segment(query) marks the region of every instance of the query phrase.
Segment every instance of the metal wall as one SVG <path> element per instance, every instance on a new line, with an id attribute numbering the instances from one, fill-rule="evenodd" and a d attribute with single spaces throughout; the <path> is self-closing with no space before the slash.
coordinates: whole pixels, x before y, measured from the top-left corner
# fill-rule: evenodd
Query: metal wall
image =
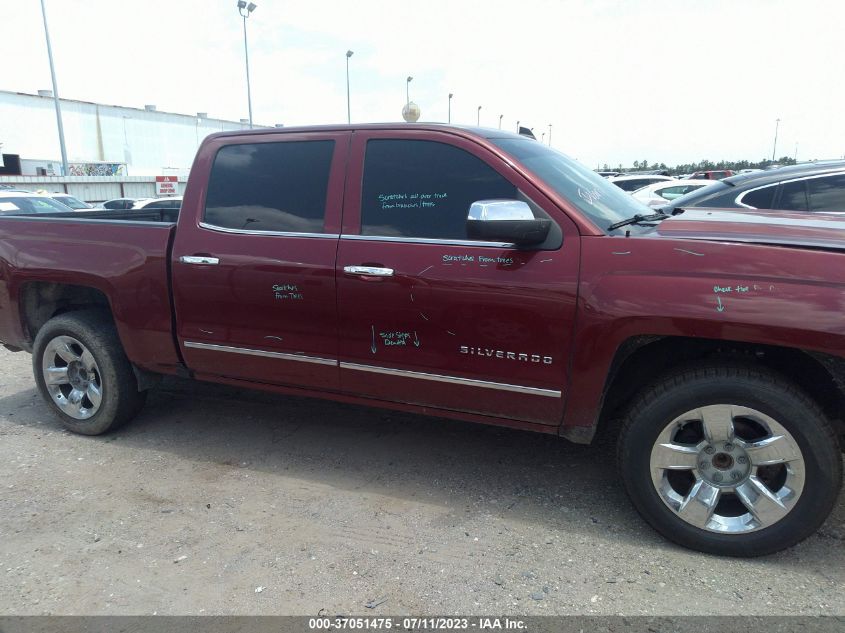
<path id="1" fill-rule="evenodd" d="M 77 177 L 11 176 L 0 176 L 0 185 L 10 185 L 16 188 L 33 191 L 42 190 L 49 192 L 65 192 L 87 202 L 99 202 L 120 197 L 143 198 L 155 197 L 155 176 L 137 177 L 104 176 L 90 177 L 81 176 Z M 179 176 L 177 187 L 179 195 L 183 195 L 188 178 Z"/>
<path id="2" fill-rule="evenodd" d="M 107 161 L 127 164 L 127 175 L 134 176 L 163 174 L 189 169 L 199 144 L 207 135 L 215 132 L 245 129 L 249 126 L 237 122 L 179 114 L 61 99 L 61 104 L 69 162 L 88 162 Z M 61 163 L 53 98 L 0 90 L 0 128 L 3 153 L 20 155 L 22 159 L 33 159 Z"/>

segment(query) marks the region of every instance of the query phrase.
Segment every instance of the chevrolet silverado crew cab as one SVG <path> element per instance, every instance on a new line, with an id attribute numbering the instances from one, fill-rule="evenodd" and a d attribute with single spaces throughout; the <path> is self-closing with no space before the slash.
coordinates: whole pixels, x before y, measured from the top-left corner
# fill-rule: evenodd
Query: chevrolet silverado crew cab
<path id="1" fill-rule="evenodd" d="M 172 374 L 220 383 L 445 416 L 551 434 L 588 444 L 599 428 L 617 437 L 619 480 L 644 518 L 669 539 L 698 550 L 729 555 L 761 555 L 789 547 L 813 533 L 833 510 L 842 481 L 841 423 L 845 391 L 845 219 L 755 211 L 688 210 L 670 217 L 653 212 L 591 170 L 536 141 L 501 131 L 430 125 L 396 124 L 276 129 L 211 135 L 200 145 L 180 210 L 150 209 L 7 215 L 0 218 L 0 340 L 10 349 L 32 352 L 35 381 L 44 399 L 69 430 L 95 436 L 135 417 L 158 376 Z"/>

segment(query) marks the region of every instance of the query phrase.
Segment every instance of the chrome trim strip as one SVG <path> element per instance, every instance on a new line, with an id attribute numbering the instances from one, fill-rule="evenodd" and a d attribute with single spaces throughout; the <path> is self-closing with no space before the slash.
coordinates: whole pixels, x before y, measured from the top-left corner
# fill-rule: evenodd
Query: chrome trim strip
<path id="1" fill-rule="evenodd" d="M 344 362 L 340 362 L 340 368 L 411 378 L 421 379 L 473 387 L 486 388 L 541 396 L 561 398 L 561 391 L 486 381 L 403 370 Z"/>
<path id="2" fill-rule="evenodd" d="M 407 237 L 379 236 L 373 236 L 341 234 L 339 238 L 343 239 L 365 241 L 393 242 L 404 243 L 447 245 L 498 248 L 505 248 L 512 249 L 517 247 L 512 243 L 483 241 L 473 240 L 461 240 Z"/>
<path id="3" fill-rule="evenodd" d="M 265 357 L 319 364 L 326 365 L 337 366 L 337 360 L 286 353 L 265 351 L 253 349 L 202 343 L 190 341 L 185 341 L 183 345 L 187 348 L 193 348 L 211 351 L 223 352 Z"/>
<path id="4" fill-rule="evenodd" d="M 276 236 L 313 238 L 332 239 L 337 239 L 341 236 L 338 234 L 302 232 L 261 231 L 255 230 L 250 230 L 234 229 L 212 225 L 205 222 L 201 222 L 197 225 L 201 228 L 218 232 L 251 235 Z"/>

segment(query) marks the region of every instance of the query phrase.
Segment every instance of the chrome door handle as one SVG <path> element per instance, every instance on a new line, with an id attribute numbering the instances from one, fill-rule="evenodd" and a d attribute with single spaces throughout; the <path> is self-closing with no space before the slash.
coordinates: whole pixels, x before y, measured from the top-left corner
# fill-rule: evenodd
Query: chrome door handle
<path id="1" fill-rule="evenodd" d="M 207 256 L 180 256 L 180 262 L 187 264 L 216 265 L 219 264 L 219 258 Z"/>
<path id="2" fill-rule="evenodd" d="M 344 266 L 344 272 L 353 275 L 379 277 L 386 277 L 393 276 L 394 272 L 394 269 L 388 268 L 365 266 Z"/>

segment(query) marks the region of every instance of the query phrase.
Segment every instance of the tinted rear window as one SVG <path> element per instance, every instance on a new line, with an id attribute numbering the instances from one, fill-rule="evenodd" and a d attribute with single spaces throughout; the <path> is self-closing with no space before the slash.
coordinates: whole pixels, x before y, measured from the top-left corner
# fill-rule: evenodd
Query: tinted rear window
<path id="1" fill-rule="evenodd" d="M 748 192 L 739 199 L 744 204 L 759 209 L 771 209 L 774 195 L 778 185 L 772 185 L 763 188 Z"/>
<path id="2" fill-rule="evenodd" d="M 206 223 L 223 228 L 255 231 L 323 233 L 328 180 L 335 143 L 330 140 L 242 144 L 225 146 L 218 151 L 210 175 L 204 217 Z"/>
<path id="3" fill-rule="evenodd" d="M 781 189 L 778 200 L 775 205 L 775 208 L 780 210 L 803 211 L 808 210 L 806 190 L 806 180 L 799 180 L 781 184 Z"/>
<path id="4" fill-rule="evenodd" d="M 845 174 L 839 174 L 830 176 L 808 179 L 807 184 L 809 189 L 810 207 L 811 211 L 845 211 Z"/>

